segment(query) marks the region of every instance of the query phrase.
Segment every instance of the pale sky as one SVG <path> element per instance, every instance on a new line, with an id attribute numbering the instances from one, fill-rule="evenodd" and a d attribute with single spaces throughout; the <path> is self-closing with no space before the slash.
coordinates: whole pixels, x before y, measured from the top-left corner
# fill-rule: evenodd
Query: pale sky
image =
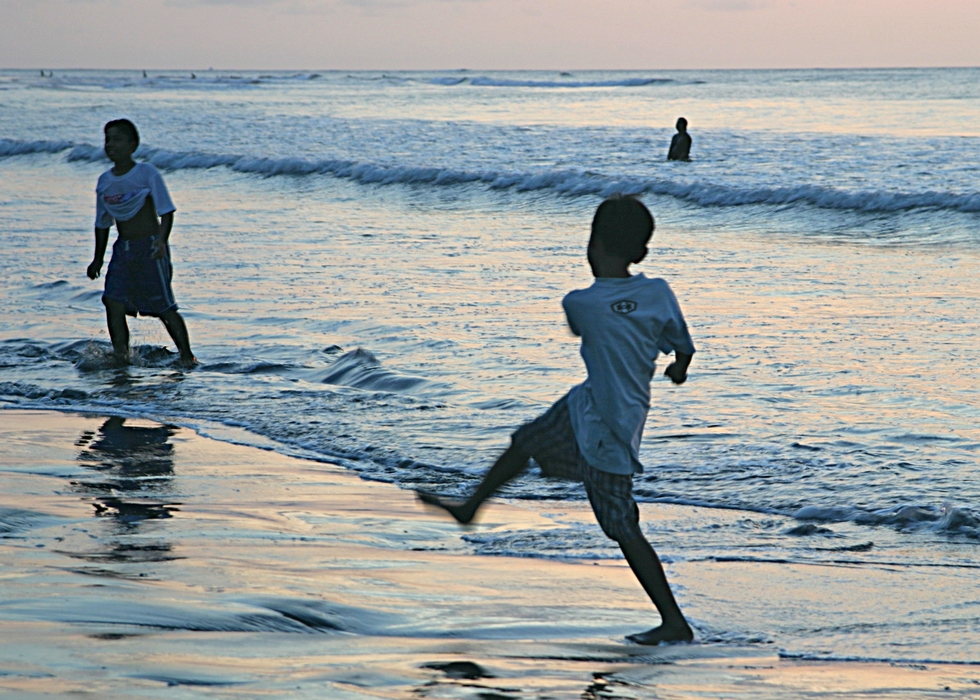
<path id="1" fill-rule="evenodd" d="M 0 0 L 0 68 L 257 69 L 614 69 L 980 66 L 980 0 Z"/>

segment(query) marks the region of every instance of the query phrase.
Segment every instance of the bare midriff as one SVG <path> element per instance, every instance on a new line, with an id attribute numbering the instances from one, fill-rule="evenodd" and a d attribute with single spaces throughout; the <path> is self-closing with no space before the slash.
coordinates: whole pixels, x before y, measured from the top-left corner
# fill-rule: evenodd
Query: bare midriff
<path id="1" fill-rule="evenodd" d="M 160 228 L 160 223 L 155 211 L 152 197 L 147 195 L 145 202 L 135 216 L 125 221 L 115 221 L 119 237 L 125 240 L 136 240 L 158 235 Z"/>

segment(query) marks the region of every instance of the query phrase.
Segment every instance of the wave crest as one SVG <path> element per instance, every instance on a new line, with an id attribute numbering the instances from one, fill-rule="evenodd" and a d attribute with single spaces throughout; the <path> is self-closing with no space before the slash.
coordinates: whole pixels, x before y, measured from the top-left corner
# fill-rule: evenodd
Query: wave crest
<path id="1" fill-rule="evenodd" d="M 531 80 L 492 78 L 485 76 L 469 78 L 469 83 L 474 86 L 495 87 L 522 87 L 545 88 L 577 88 L 600 87 L 641 87 L 649 85 L 675 83 L 674 79 L 660 78 L 634 78 L 615 80 L 576 81 L 569 80 L 553 81 Z M 461 80 L 450 84 L 460 84 Z"/>
<path id="2" fill-rule="evenodd" d="M 343 355 L 332 364 L 320 378 L 323 383 L 341 385 L 364 390 L 390 392 L 400 392 L 409 391 L 428 382 L 425 379 L 403 375 L 383 367 L 380 361 L 370 352 L 362 348 L 358 348 Z"/>
<path id="3" fill-rule="evenodd" d="M 24 141 L 2 138 L 0 141 L 0 157 L 6 157 L 37 153 L 58 153 L 72 148 L 74 144 L 72 142 L 63 140 L 48 140 Z"/>
<path id="4" fill-rule="evenodd" d="M 581 170 L 548 170 L 537 172 L 468 171 L 451 168 L 360 162 L 342 159 L 309 160 L 297 157 L 272 158 L 198 152 L 181 152 L 141 146 L 135 155 L 163 170 L 204 169 L 220 167 L 265 177 L 322 175 L 352 180 L 364 184 L 417 184 L 446 187 L 477 183 L 496 190 L 512 189 L 519 192 L 546 191 L 569 197 L 590 196 L 605 197 L 616 194 L 665 196 L 706 207 L 779 206 L 805 205 L 823 209 L 869 213 L 894 213 L 913 210 L 939 210 L 963 213 L 980 213 L 980 192 L 964 193 L 933 191 L 909 192 L 851 191 L 816 185 L 761 187 L 740 187 L 703 181 L 685 182 L 662 178 L 613 175 Z M 60 141 L 16 141 L 0 139 L 0 156 L 42 152 L 53 153 L 69 150 L 68 161 L 98 162 L 107 160 L 101 146 Z"/>

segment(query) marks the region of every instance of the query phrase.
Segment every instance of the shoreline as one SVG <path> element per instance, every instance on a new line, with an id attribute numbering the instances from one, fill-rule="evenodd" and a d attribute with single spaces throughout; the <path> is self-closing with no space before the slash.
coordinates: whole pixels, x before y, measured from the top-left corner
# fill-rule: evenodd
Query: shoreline
<path id="1" fill-rule="evenodd" d="M 258 694 L 291 697 L 563 697 L 758 697 L 973 696 L 980 688 L 980 667 L 967 664 L 802 660 L 780 655 L 774 645 L 706 642 L 649 648 L 621 643 L 622 635 L 655 625 L 655 613 L 623 562 L 519 558 L 473 554 L 461 534 L 556 527 L 554 511 L 563 510 L 564 523 L 589 520 L 586 503 L 549 503 L 546 515 L 536 504 L 493 502 L 477 527 L 465 531 L 417 505 L 410 491 L 362 478 L 346 469 L 219 441 L 143 419 L 108 419 L 103 415 L 3 409 L 0 431 L 4 492 L 0 502 L 0 690 L 26 697 L 82 691 L 138 697 Z M 695 574 L 728 586 L 767 585 L 774 567 L 698 562 L 681 567 L 681 581 L 692 587 Z"/>

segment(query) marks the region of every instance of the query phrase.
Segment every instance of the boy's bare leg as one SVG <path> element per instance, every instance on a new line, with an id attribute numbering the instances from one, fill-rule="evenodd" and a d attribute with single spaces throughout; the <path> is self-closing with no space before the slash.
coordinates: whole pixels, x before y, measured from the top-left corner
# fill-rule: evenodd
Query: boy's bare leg
<path id="1" fill-rule="evenodd" d="M 456 503 L 444 501 L 437 496 L 420 491 L 416 492 L 417 496 L 424 503 L 442 508 L 452 515 L 461 525 L 471 522 L 482 503 L 501 487 L 521 473 L 528 465 L 529 455 L 511 445 L 498 459 L 483 479 L 474 494 L 464 503 Z"/>
<path id="2" fill-rule="evenodd" d="M 669 586 L 660 560 L 650 544 L 642 537 L 637 537 L 629 541 L 619 543 L 622 551 L 632 570 L 660 613 L 662 624 L 646 632 L 630 635 L 626 638 L 636 643 L 647 645 L 655 645 L 661 642 L 688 641 L 693 640 L 693 632 L 679 608 Z"/>
<path id="3" fill-rule="evenodd" d="M 190 348 L 188 332 L 184 321 L 177 311 L 169 311 L 160 317 L 168 332 L 178 349 L 181 362 L 185 365 L 192 366 L 198 363 Z"/>
<path id="4" fill-rule="evenodd" d="M 128 361 L 130 356 L 129 344 L 130 338 L 125 312 L 125 304 L 108 299 L 103 299 L 106 310 L 107 326 L 114 353 L 119 360 Z"/>

